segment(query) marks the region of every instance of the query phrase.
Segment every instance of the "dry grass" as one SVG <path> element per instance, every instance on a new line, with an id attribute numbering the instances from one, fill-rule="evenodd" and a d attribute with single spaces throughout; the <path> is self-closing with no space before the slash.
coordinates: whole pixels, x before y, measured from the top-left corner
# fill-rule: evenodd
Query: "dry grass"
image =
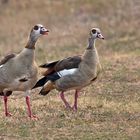
<path id="1" fill-rule="evenodd" d="M 140 32 L 138 32 L 140 20 L 140 4 L 139 0 L 88 0 L 69 0 L 65 1 L 51 0 L 44 0 L 40 1 L 36 0 L 26 0 L 22 1 L 11 0 L 6 4 L 1 4 L 0 7 L 0 57 L 10 52 L 19 52 L 25 44 L 31 27 L 37 23 L 42 23 L 50 29 L 49 37 L 40 39 L 37 44 L 36 51 L 36 61 L 40 64 L 44 62 L 63 58 L 63 57 L 81 53 L 84 51 L 87 41 L 88 32 L 91 27 L 99 27 L 106 39 L 105 41 L 97 41 L 97 47 L 99 52 L 103 70 L 101 77 L 92 85 L 83 90 L 79 99 L 79 109 L 77 113 L 70 111 L 66 111 L 60 99 L 57 91 L 53 91 L 47 96 L 43 97 L 38 95 L 39 90 L 34 90 L 32 96 L 32 106 L 34 113 L 38 115 L 40 119 L 39 121 L 31 121 L 26 116 L 26 108 L 24 96 L 16 92 L 9 98 L 9 108 L 12 113 L 13 111 L 14 116 L 10 118 L 5 118 L 3 114 L 3 104 L 1 99 L 0 106 L 0 110 L 1 114 L 0 119 L 0 140 L 19 140 L 23 139 L 36 140 L 140 140 L 140 55 L 140 45 Z M 72 104 L 73 101 L 73 91 L 71 91 L 66 94 Z"/>

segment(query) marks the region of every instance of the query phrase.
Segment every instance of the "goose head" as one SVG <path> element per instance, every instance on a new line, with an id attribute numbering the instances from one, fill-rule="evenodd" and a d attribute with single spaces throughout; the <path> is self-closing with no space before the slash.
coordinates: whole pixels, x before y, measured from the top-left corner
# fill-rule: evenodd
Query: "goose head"
<path id="1" fill-rule="evenodd" d="M 95 39 L 99 38 L 100 39 L 104 39 L 103 34 L 102 36 L 101 32 L 99 28 L 92 28 L 90 32 L 90 34 L 91 38 Z"/>
<path id="2" fill-rule="evenodd" d="M 30 38 L 34 40 L 36 40 L 42 35 L 48 35 L 49 30 L 44 27 L 44 26 L 40 24 L 36 24 L 32 29 L 30 34 Z"/>

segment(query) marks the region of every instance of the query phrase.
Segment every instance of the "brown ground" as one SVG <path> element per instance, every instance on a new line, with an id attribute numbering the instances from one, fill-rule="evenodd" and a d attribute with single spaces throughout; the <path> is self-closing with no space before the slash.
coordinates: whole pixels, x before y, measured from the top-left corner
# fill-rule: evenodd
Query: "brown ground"
<path id="1" fill-rule="evenodd" d="M 140 140 L 140 45 L 140 34 L 139 30 L 140 20 L 140 4 L 139 0 L 66 0 L 26 0 L 22 1 L 18 0 L 10 0 L 6 3 L 2 3 L 1 0 L 0 3 L 0 57 L 1 57 L 11 52 L 20 52 L 26 43 L 28 35 L 32 26 L 37 23 L 40 23 L 46 26 L 50 31 L 49 37 L 44 37 L 39 40 L 36 47 L 36 60 L 38 64 L 59 59 L 76 54 L 79 54 L 83 52 L 87 44 L 87 38 L 90 28 L 95 27 L 99 27 L 106 40 L 102 41 L 98 40 L 96 44 L 100 57 L 101 63 L 103 67 L 103 71 L 101 77 L 92 85 L 83 90 L 79 98 L 79 109 L 77 113 L 65 110 L 63 104 L 60 99 L 57 91 L 53 91 L 49 95 L 44 97 L 38 95 L 39 89 L 34 90 L 32 96 L 32 106 L 33 112 L 39 116 L 40 120 L 38 121 L 30 121 L 26 116 L 26 107 L 23 93 L 15 92 L 9 99 L 9 110 L 15 115 L 10 118 L 5 118 L 3 112 L 3 101 L 0 102 L 0 140 L 15 140 L 19 139 L 32 140 Z M 73 91 L 71 91 L 66 94 L 72 104 L 73 101 Z"/>

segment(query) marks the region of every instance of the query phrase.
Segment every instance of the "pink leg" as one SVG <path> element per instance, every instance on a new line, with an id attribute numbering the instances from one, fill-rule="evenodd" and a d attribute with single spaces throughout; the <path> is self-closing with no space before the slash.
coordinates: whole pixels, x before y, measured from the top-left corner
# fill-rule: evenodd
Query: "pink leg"
<path id="1" fill-rule="evenodd" d="M 12 116 L 12 114 L 8 112 L 7 102 L 8 100 L 7 96 L 4 96 L 3 100 L 4 99 L 5 112 L 5 115 L 8 116 Z"/>
<path id="2" fill-rule="evenodd" d="M 67 101 L 66 100 L 64 94 L 64 92 L 61 92 L 60 95 L 61 98 L 64 103 L 66 108 L 71 108 L 71 107 Z"/>
<path id="3" fill-rule="evenodd" d="M 73 108 L 76 112 L 77 110 L 77 105 L 78 93 L 79 93 L 77 89 L 75 92 L 74 103 Z"/>
<path id="4" fill-rule="evenodd" d="M 37 118 L 34 114 L 33 116 L 32 113 L 30 105 L 30 97 L 28 96 L 26 96 L 26 102 L 28 110 L 28 115 L 31 119 L 32 118 L 38 119 L 38 116 Z"/>

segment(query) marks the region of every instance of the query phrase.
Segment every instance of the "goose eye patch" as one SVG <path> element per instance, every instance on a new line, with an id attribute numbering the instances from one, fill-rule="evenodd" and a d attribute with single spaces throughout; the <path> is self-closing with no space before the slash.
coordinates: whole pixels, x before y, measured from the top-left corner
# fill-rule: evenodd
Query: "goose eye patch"
<path id="1" fill-rule="evenodd" d="M 96 32 L 96 30 L 94 29 L 92 29 L 92 33 L 95 34 Z"/>
<path id="2" fill-rule="evenodd" d="M 36 25 L 34 26 L 34 30 L 38 30 L 39 27 Z"/>

